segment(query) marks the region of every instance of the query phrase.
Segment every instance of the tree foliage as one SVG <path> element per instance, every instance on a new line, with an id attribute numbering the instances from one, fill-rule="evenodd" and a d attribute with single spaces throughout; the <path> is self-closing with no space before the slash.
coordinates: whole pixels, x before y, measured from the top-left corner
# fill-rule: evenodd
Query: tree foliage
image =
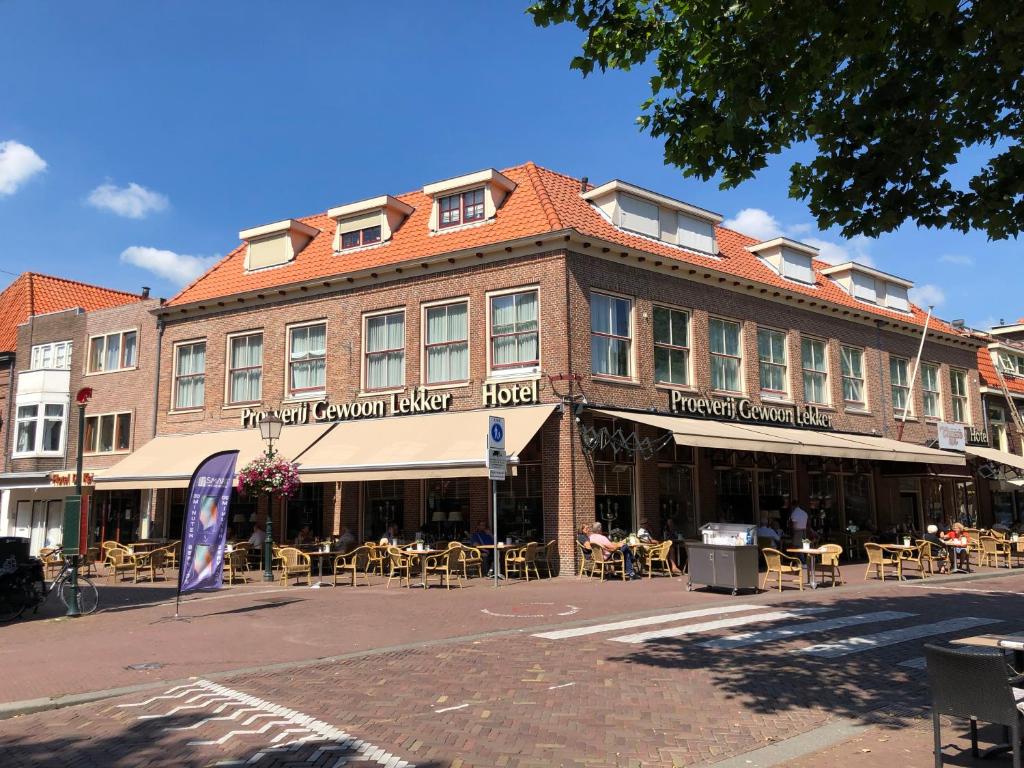
<path id="1" fill-rule="evenodd" d="M 768 158 L 800 142 L 813 141 L 818 151 L 813 161 L 791 165 L 789 196 L 806 200 L 821 229 L 839 226 L 845 236 L 877 236 L 911 220 L 922 226 L 984 231 L 995 240 L 1018 235 L 1024 222 L 1024 151 L 1021 147 L 1024 94 L 1024 0 L 646 0 L 539 0 L 528 10 L 539 27 L 572 22 L 586 33 L 581 53 L 570 65 L 587 76 L 597 69 L 629 70 L 653 59 L 651 97 L 642 103 L 639 125 L 664 142 L 666 162 L 706 181 L 719 173 L 722 188 L 734 187 L 766 166 Z M 988 160 L 967 172 L 968 180 L 948 173 L 966 148 L 982 148 Z"/>

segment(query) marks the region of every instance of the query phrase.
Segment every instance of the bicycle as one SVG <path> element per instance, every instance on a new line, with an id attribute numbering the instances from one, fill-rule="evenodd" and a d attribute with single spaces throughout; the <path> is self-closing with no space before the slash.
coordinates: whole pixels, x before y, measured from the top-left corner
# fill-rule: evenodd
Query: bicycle
<path id="1" fill-rule="evenodd" d="M 55 589 L 66 610 L 71 599 L 71 557 L 64 557 L 61 570 L 48 586 L 45 579 L 42 562 L 34 558 L 28 563 L 17 563 L 12 556 L 0 568 L 0 623 L 8 622 L 20 617 L 30 606 L 35 614 Z M 77 578 L 78 592 L 78 610 L 81 615 L 89 615 L 98 609 L 98 590 L 91 580 L 79 573 Z"/>

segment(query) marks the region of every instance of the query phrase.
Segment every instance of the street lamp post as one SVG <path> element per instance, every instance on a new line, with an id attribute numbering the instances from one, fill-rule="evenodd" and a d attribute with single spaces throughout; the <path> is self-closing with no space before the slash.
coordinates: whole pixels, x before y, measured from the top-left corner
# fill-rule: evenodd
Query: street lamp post
<path id="1" fill-rule="evenodd" d="M 272 514 L 273 496 L 269 492 L 267 496 L 268 505 L 263 556 L 264 560 L 263 582 L 272 582 L 274 579 L 272 565 Z M 274 457 L 273 441 L 279 438 L 282 430 L 283 422 L 277 414 L 270 413 L 259 424 L 261 436 L 267 443 L 266 457 L 270 458 Z"/>
<path id="2" fill-rule="evenodd" d="M 92 389 L 87 387 L 80 390 L 76 395 L 76 401 L 78 405 L 78 422 L 76 476 L 75 491 L 79 501 L 79 516 L 81 513 L 82 486 L 84 467 L 84 443 L 85 415 L 86 407 L 93 393 Z M 69 570 L 69 597 L 66 614 L 67 617 L 80 617 L 78 577 L 79 557 L 77 553 L 71 557 L 71 564 Z"/>

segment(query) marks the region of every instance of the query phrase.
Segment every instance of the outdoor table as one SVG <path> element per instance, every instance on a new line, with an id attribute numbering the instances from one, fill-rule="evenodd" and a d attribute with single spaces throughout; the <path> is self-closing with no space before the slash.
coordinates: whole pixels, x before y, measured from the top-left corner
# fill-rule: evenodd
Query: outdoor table
<path id="1" fill-rule="evenodd" d="M 428 588 L 427 577 L 427 572 L 426 561 L 429 556 L 440 554 L 448 550 L 430 549 L 425 548 L 421 550 L 412 547 L 403 550 L 405 553 L 416 556 L 420 565 L 421 573 L 421 585 L 424 589 Z"/>
<path id="2" fill-rule="evenodd" d="M 501 543 L 497 544 L 473 545 L 476 549 L 492 551 L 493 556 L 492 561 L 493 568 L 499 579 L 504 579 L 505 577 L 501 570 L 501 562 L 504 555 L 498 550 L 511 550 L 523 548 L 520 545 L 511 545 Z"/>
<path id="3" fill-rule="evenodd" d="M 970 564 L 970 544 L 965 545 L 955 544 L 942 539 L 941 544 L 945 551 L 950 563 L 950 573 L 971 573 Z M 967 566 L 966 569 L 959 569 L 954 550 L 956 548 L 961 548 L 965 550 L 966 557 L 965 560 Z"/>
<path id="4" fill-rule="evenodd" d="M 322 579 L 323 575 L 324 559 L 341 553 L 330 551 L 325 552 L 321 549 L 315 550 L 302 550 L 304 554 L 305 554 L 317 562 L 317 573 L 318 579 Z"/>
<path id="5" fill-rule="evenodd" d="M 162 545 L 156 542 L 138 542 L 136 543 L 126 545 L 132 553 L 137 555 L 146 554 Z"/>
<path id="6" fill-rule="evenodd" d="M 998 648 L 1007 651 L 1013 651 L 1014 657 L 1014 669 L 1019 675 L 1024 667 L 1024 634 L 1008 635 L 986 634 L 951 640 L 950 644 L 980 647 Z M 1006 743 L 996 745 L 987 749 L 981 754 L 982 758 L 1011 751 L 1012 747 L 1008 729 L 1004 726 L 1004 736 Z"/>
<path id="7" fill-rule="evenodd" d="M 812 589 L 817 589 L 818 587 L 815 570 L 815 557 L 829 553 L 830 550 L 824 549 L 820 547 L 807 549 L 801 547 L 797 548 L 788 548 L 786 552 L 792 554 L 803 554 L 808 556 L 808 577 L 807 584 Z"/>

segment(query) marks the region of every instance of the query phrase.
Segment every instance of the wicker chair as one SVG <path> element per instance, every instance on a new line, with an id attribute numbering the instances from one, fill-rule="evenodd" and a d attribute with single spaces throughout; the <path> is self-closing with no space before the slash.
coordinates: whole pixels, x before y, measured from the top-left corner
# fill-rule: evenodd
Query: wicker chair
<path id="1" fill-rule="evenodd" d="M 436 574 L 439 578 L 439 584 L 444 583 L 449 591 L 451 587 L 451 580 L 453 576 L 458 580 L 459 587 L 462 588 L 462 581 L 460 572 L 461 547 L 452 547 L 439 554 L 426 557 L 425 565 L 428 582 L 431 574 Z"/>
<path id="2" fill-rule="evenodd" d="M 378 573 L 382 578 L 387 574 L 385 569 L 388 558 L 387 553 L 387 548 L 379 545 L 373 542 L 368 542 L 361 546 L 367 549 L 366 569 L 367 573 Z"/>
<path id="3" fill-rule="evenodd" d="M 248 581 L 248 574 L 249 570 L 248 561 L 248 549 L 243 547 L 236 547 L 233 551 L 225 553 L 225 564 L 224 571 L 225 579 L 230 585 L 239 582 L 244 583 Z"/>
<path id="4" fill-rule="evenodd" d="M 130 550 L 118 542 L 110 540 L 101 543 L 102 562 L 105 567 L 112 567 L 113 558 L 110 553 L 113 551 L 118 550 L 126 554 L 130 554 Z"/>
<path id="5" fill-rule="evenodd" d="M 922 560 L 927 566 L 929 576 L 942 572 L 946 569 L 947 557 L 944 548 L 926 540 L 920 539 L 914 542 L 916 547 L 920 549 Z M 938 569 L 934 566 L 938 563 Z"/>
<path id="6" fill-rule="evenodd" d="M 1001 540 L 989 535 L 984 535 L 980 537 L 981 554 L 981 564 L 995 567 L 999 567 L 999 558 L 1005 558 L 1005 567 L 1011 568 L 1011 544 L 1005 540 Z"/>
<path id="7" fill-rule="evenodd" d="M 130 559 L 132 566 L 134 583 L 138 583 L 141 577 L 148 575 L 150 581 L 155 582 L 158 570 L 163 573 L 165 553 L 163 549 L 157 549 L 144 554 L 126 556 Z"/>
<path id="8" fill-rule="evenodd" d="M 579 570 L 578 579 L 582 580 L 585 575 L 592 571 L 593 561 L 591 549 L 591 545 L 587 544 L 585 545 L 577 539 L 576 544 L 577 554 L 579 562 Z"/>
<path id="9" fill-rule="evenodd" d="M 506 577 L 511 577 L 513 571 L 529 582 L 531 567 L 535 576 L 539 580 L 540 576 L 537 566 L 537 550 L 539 546 L 537 542 L 529 542 L 526 546 L 504 552 L 504 567 Z"/>
<path id="10" fill-rule="evenodd" d="M 463 575 L 468 579 L 470 576 L 470 571 L 475 569 L 479 577 L 483 578 L 483 556 L 481 550 L 473 546 L 460 545 L 459 549 L 461 554 L 460 563 Z M 450 543 L 449 547 L 453 546 Z"/>
<path id="11" fill-rule="evenodd" d="M 281 560 L 281 584 L 286 586 L 289 578 L 295 577 L 297 586 L 299 577 L 306 576 L 307 585 L 311 580 L 311 557 L 295 547 L 284 547 L 279 550 L 279 556 Z"/>
<path id="12" fill-rule="evenodd" d="M 47 579 L 51 578 L 63 568 L 64 562 L 63 557 L 61 556 L 59 547 L 44 547 L 39 550 L 38 557 L 42 562 Z"/>
<path id="13" fill-rule="evenodd" d="M 670 559 L 670 552 L 672 545 L 672 541 L 663 541 L 647 550 L 644 565 L 647 577 L 651 578 L 654 571 L 658 570 L 665 575 L 669 577 L 673 577 L 672 566 Z"/>
<path id="14" fill-rule="evenodd" d="M 910 547 L 912 548 L 900 550 L 898 554 L 898 576 L 901 580 L 905 578 L 905 572 L 908 567 L 916 568 L 921 579 L 927 578 L 929 565 L 925 559 L 923 549 L 917 545 Z"/>
<path id="15" fill-rule="evenodd" d="M 81 557 L 79 567 L 79 572 L 86 576 L 98 576 L 96 565 L 100 558 L 100 551 L 98 547 L 89 547 Z"/>
<path id="16" fill-rule="evenodd" d="M 968 540 L 967 548 L 968 554 L 968 563 L 972 562 L 973 557 L 973 564 L 982 565 L 983 561 L 983 553 L 980 539 L 981 535 L 980 529 L 970 528 L 964 528 L 964 534 Z"/>
<path id="17" fill-rule="evenodd" d="M 558 544 L 556 539 L 552 539 L 544 545 L 538 549 L 538 562 L 545 570 L 545 575 L 552 578 L 558 571 Z"/>
<path id="18" fill-rule="evenodd" d="M 827 574 L 830 578 L 832 587 L 835 587 L 837 583 L 844 584 L 839 564 L 843 551 L 842 545 L 834 544 L 823 544 L 820 549 L 825 550 L 816 565 L 817 572 L 823 577 Z"/>
<path id="19" fill-rule="evenodd" d="M 884 583 L 885 577 L 885 567 L 889 566 L 897 569 L 897 576 L 899 579 L 899 558 L 891 555 L 887 553 L 883 546 L 873 542 L 866 542 L 864 545 L 868 560 L 868 565 L 866 569 L 864 579 L 866 580 L 873 567 L 876 571 L 876 577 L 881 579 Z"/>
<path id="20" fill-rule="evenodd" d="M 333 565 L 334 586 L 338 585 L 340 575 L 347 573 L 351 574 L 351 586 L 356 587 L 358 577 L 362 576 L 367 586 L 371 586 L 368 573 L 369 567 L 370 550 L 366 545 L 362 545 L 344 554 L 339 554 L 334 558 Z"/>
<path id="21" fill-rule="evenodd" d="M 612 576 L 620 575 L 623 581 L 627 580 L 623 552 L 619 549 L 609 551 L 598 545 L 591 543 L 590 548 L 591 557 L 589 569 L 591 576 L 598 576 L 603 580 L 606 573 L 610 572 Z"/>
<path id="22" fill-rule="evenodd" d="M 407 588 L 411 586 L 411 568 L 414 557 L 394 546 L 387 546 L 386 550 L 388 558 L 388 576 L 386 586 L 388 589 L 393 578 L 399 578 L 399 587 L 404 579 Z"/>
<path id="23" fill-rule="evenodd" d="M 954 648 L 925 644 L 924 649 L 927 662 L 927 675 L 931 692 L 935 767 L 940 768 L 943 764 L 941 726 L 942 715 L 970 719 L 971 747 L 972 755 L 978 758 L 977 721 L 1004 726 L 1010 733 L 1009 744 L 1013 747 L 1013 768 L 1021 768 L 1022 762 L 1021 740 L 1024 733 L 1021 709 L 1024 705 L 1016 700 L 1014 685 L 1020 685 L 1021 677 L 1011 681 L 1011 672 L 1001 649 L 985 648 Z"/>
<path id="24" fill-rule="evenodd" d="M 777 585 L 779 592 L 783 590 L 783 575 L 795 576 L 800 590 L 803 591 L 803 584 L 802 565 L 799 558 L 789 556 L 776 549 L 769 547 L 762 550 L 761 554 L 764 558 L 766 566 L 766 572 L 762 584 L 762 590 L 766 589 L 767 582 L 774 574 L 777 578 Z"/>
<path id="25" fill-rule="evenodd" d="M 124 580 L 124 574 L 134 573 L 135 567 L 135 556 L 131 555 L 126 548 L 118 548 L 107 549 L 105 564 L 107 571 L 106 575 L 117 577 L 118 574 L 122 574 L 122 580 Z"/>

